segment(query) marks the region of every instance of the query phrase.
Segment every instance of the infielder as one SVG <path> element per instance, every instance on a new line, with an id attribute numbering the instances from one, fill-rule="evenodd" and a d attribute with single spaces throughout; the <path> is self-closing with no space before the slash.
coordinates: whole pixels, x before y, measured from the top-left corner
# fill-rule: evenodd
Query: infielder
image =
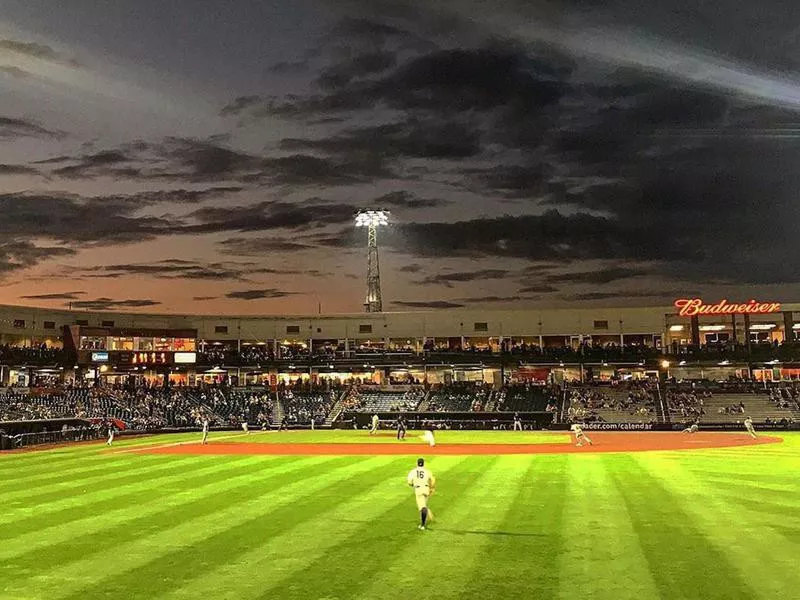
<path id="1" fill-rule="evenodd" d="M 696 433 L 699 429 L 699 420 L 695 420 L 690 426 L 682 430 L 682 433 L 688 433 L 692 434 Z"/>
<path id="2" fill-rule="evenodd" d="M 204 418 L 202 422 L 202 444 L 207 444 L 209 429 L 209 422 L 208 418 Z"/>
<path id="3" fill-rule="evenodd" d="M 369 432 L 370 435 L 373 435 L 377 433 L 379 424 L 379 418 L 377 414 L 373 414 L 371 422 L 371 428 Z"/>
<path id="4" fill-rule="evenodd" d="M 430 430 L 425 430 L 421 436 L 423 440 L 424 441 L 430 445 L 428 446 L 434 447 L 435 445 L 435 440 L 433 432 Z"/>
<path id="5" fill-rule="evenodd" d="M 414 490 L 417 506 L 420 513 L 420 521 L 419 530 L 425 530 L 428 519 L 433 520 L 433 514 L 427 506 L 428 497 L 433 494 L 435 490 L 436 481 L 433 475 L 424 465 L 424 459 L 420 457 L 417 461 L 417 467 L 410 471 L 407 478 L 407 482 Z"/>
<path id="6" fill-rule="evenodd" d="M 758 437 L 754 430 L 752 418 L 749 416 L 744 420 L 744 425 L 747 431 L 753 439 L 757 439 Z"/>
<path id="7" fill-rule="evenodd" d="M 582 447 L 585 440 L 589 445 L 593 445 L 593 443 L 589 437 L 584 434 L 582 427 L 578 424 L 574 424 L 570 427 L 575 436 L 576 440 L 576 447 Z"/>

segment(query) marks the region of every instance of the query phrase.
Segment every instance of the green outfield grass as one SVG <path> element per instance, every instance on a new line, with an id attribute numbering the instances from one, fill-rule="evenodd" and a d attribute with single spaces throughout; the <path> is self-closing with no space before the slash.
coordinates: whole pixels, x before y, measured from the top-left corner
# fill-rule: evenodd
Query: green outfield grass
<path id="1" fill-rule="evenodd" d="M 429 464 L 440 482 L 431 503 L 437 517 L 430 530 L 418 532 L 415 502 L 404 481 L 414 457 L 390 456 L 363 457 L 197 456 L 107 453 L 104 446 L 91 445 L 0 455 L 0 599 L 92 600 L 97 598 L 240 599 L 430 598 L 440 600 L 500 598 L 697 599 L 800 599 L 800 435 L 794 434 L 780 444 L 714 450 L 572 455 L 437 456 Z M 512 433 L 446 433 L 447 441 L 517 442 Z M 195 435 L 120 440 L 119 447 L 197 440 Z M 273 440 L 273 434 L 253 434 L 251 441 Z M 305 442 L 307 437 L 339 434 L 287 434 Z"/>

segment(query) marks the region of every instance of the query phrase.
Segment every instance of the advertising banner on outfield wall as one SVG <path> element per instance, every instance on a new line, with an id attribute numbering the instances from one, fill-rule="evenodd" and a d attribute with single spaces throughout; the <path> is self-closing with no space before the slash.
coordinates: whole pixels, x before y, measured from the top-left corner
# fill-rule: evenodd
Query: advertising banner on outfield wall
<path id="1" fill-rule="evenodd" d="M 581 425 L 584 430 L 597 431 L 652 431 L 656 429 L 657 425 L 650 423 L 586 423 Z"/>

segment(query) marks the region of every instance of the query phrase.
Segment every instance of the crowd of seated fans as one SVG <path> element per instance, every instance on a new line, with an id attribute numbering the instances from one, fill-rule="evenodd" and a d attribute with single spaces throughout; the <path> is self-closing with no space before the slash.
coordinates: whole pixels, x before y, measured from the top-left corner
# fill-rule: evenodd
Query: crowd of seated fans
<path id="1" fill-rule="evenodd" d="M 603 415 L 603 411 L 627 412 L 630 416 L 639 418 L 653 416 L 657 397 L 657 390 L 649 383 L 630 382 L 613 388 L 593 387 L 582 387 L 573 389 L 569 392 L 568 401 L 567 419 L 571 422 L 579 421 L 590 422 L 602 422 L 607 420 Z"/>
<path id="2" fill-rule="evenodd" d="M 538 411 L 557 412 L 561 391 L 557 386 L 544 386 L 534 383 L 526 382 L 508 384 L 502 388 L 496 396 L 496 403 L 495 410 L 501 412 Z"/>
<path id="3" fill-rule="evenodd" d="M 430 391 L 428 412 L 481 412 L 485 410 L 491 391 L 489 387 L 481 383 L 465 382 L 461 382 L 448 385 L 436 386 Z"/>
<path id="4" fill-rule="evenodd" d="M 324 423 L 326 417 L 333 407 L 337 397 L 337 391 L 317 392 L 304 392 L 287 389 L 280 393 L 280 397 L 287 423 L 292 424 L 304 424 L 313 423 L 317 425 Z"/>
<path id="5" fill-rule="evenodd" d="M 774 387 L 769 390 L 769 395 L 776 408 L 783 410 L 796 410 L 800 409 L 800 387 L 795 383 L 790 386 L 784 387 Z"/>
<path id="6" fill-rule="evenodd" d="M 667 389 L 665 393 L 666 406 L 671 415 L 679 415 L 685 419 L 693 420 L 701 417 L 706 414 L 704 407 L 705 399 L 709 398 L 712 394 L 710 390 L 676 389 Z"/>

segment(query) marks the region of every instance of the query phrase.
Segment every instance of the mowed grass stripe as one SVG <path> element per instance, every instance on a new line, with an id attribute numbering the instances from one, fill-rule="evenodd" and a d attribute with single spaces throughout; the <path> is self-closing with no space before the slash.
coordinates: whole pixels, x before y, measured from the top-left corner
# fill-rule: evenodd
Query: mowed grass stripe
<path id="1" fill-rule="evenodd" d="M 309 561 L 301 568 L 280 580 L 280 585 L 263 590 L 259 598 L 265 600 L 278 596 L 283 600 L 302 600 L 310 597 L 333 598 L 368 598 L 365 592 L 379 574 L 394 568 L 398 557 L 421 536 L 431 532 L 421 532 L 417 529 L 419 518 L 412 492 L 405 484 L 405 478 L 415 463 L 413 458 L 406 457 L 400 477 L 398 495 L 405 496 L 405 502 L 396 503 L 393 509 L 386 514 L 386 521 L 382 523 L 364 523 L 362 528 L 351 533 L 345 540 Z M 434 457 L 429 462 L 429 466 L 443 481 L 443 493 L 436 505 L 446 514 L 450 503 L 464 498 L 483 473 L 477 465 L 487 460 L 479 457 Z M 365 570 L 362 577 L 354 577 L 348 565 L 358 565 Z M 415 572 L 424 567 L 417 565 Z"/>
<path id="2" fill-rule="evenodd" d="M 274 489 L 292 482 L 296 471 L 305 469 L 310 473 L 325 473 L 337 463 L 329 457 L 316 457 L 287 463 L 273 467 L 262 474 L 245 473 L 220 485 L 212 479 L 201 486 L 186 485 L 186 491 L 180 494 L 161 495 L 156 488 L 147 503 L 124 505 L 102 514 L 90 515 L 70 523 L 55 523 L 50 527 L 20 536 L 0 546 L 0 568 L 15 564 L 20 566 L 27 561 L 35 568 L 41 557 L 49 556 L 53 564 L 62 566 L 104 549 L 112 549 L 127 541 L 139 539 L 145 531 L 168 529 L 185 517 L 199 517 L 228 507 L 248 498 L 227 495 L 249 490 L 256 486 L 269 485 Z"/>
<path id="3" fill-rule="evenodd" d="M 569 456 L 567 461 L 563 540 L 564 546 L 556 561 L 559 584 L 557 598 L 568 600 L 579 597 L 614 600 L 658 598 L 659 593 L 620 491 L 616 483 L 609 475 L 607 463 L 615 458 L 602 455 Z"/>
<path id="4" fill-rule="evenodd" d="M 202 569 L 221 560 L 232 560 L 249 550 L 250 535 L 263 529 L 275 532 L 294 520 L 301 520 L 331 504 L 347 490 L 352 490 L 367 472 L 386 468 L 395 458 L 375 457 L 354 463 L 348 459 L 346 465 L 335 459 L 337 466 L 319 474 L 294 480 L 271 490 L 253 490 L 233 506 L 201 518 L 192 518 L 173 527 L 132 542 L 126 546 L 126 560 L 111 571 L 100 568 L 104 557 L 96 555 L 93 572 L 102 572 L 103 576 L 86 585 L 85 579 L 76 587 L 65 586 L 55 597 L 73 600 L 89 598 L 119 598 L 135 588 L 139 597 L 150 598 L 167 589 L 171 589 L 201 574 Z"/>
<path id="5" fill-rule="evenodd" d="M 126 469 L 110 468 L 105 472 L 99 473 L 95 472 L 85 477 L 79 476 L 63 482 L 48 485 L 45 492 L 40 488 L 35 488 L 30 490 L 23 488 L 18 491 L 5 493 L 3 499 L 10 503 L 17 501 L 23 501 L 30 504 L 41 504 L 57 500 L 65 495 L 89 489 L 122 485 L 139 482 L 145 477 L 178 472 L 182 469 L 190 470 L 205 462 L 203 456 L 181 457 L 175 461 L 164 460 L 156 461 L 132 462 Z"/>
<path id="6" fill-rule="evenodd" d="M 498 491 L 497 506 L 508 505 L 503 519 L 494 535 L 489 536 L 483 551 L 488 558 L 484 567 L 473 572 L 459 598 L 474 600 L 489 598 L 554 598 L 558 588 L 555 559 L 563 550 L 564 515 L 567 475 L 567 455 L 541 455 L 531 457 L 532 463 L 519 486 Z"/>
<path id="7" fill-rule="evenodd" d="M 776 534 L 769 528 L 742 517 L 741 511 L 719 496 L 715 488 L 693 478 L 678 464 L 655 460 L 642 463 L 651 483 L 670 493 L 681 503 L 687 516 L 706 539 L 726 557 L 731 565 L 736 568 L 741 580 L 749 580 L 755 570 L 760 573 L 754 594 L 749 598 L 788 598 L 800 591 L 800 573 L 797 568 L 798 544 L 789 542 Z M 796 516 L 797 502 L 794 507 L 786 506 L 785 515 L 789 517 Z M 764 493 L 762 500 L 763 507 L 770 507 L 770 493 Z"/>
<path id="8" fill-rule="evenodd" d="M 478 570 L 486 567 L 486 548 L 493 536 L 512 536 L 515 532 L 501 530 L 513 503 L 513 498 L 529 481 L 530 470 L 534 462 L 530 456 L 486 457 L 470 457 L 470 470 L 467 476 L 473 481 L 465 488 L 459 489 L 460 482 L 452 479 L 456 474 L 444 474 L 440 479 L 441 494 L 436 493 L 430 501 L 436 517 L 429 530 L 411 539 L 404 550 L 387 569 L 376 572 L 360 595 L 364 598 L 380 597 L 382 589 L 410 589 L 422 569 L 431 577 L 431 587 L 415 589 L 414 598 L 468 598 L 470 577 Z"/>
<path id="9" fill-rule="evenodd" d="M 103 487 L 65 497 L 58 501 L 40 505 L 28 505 L 24 508 L 7 511 L 6 522 L 0 522 L 0 539 L 10 540 L 17 535 L 39 531 L 55 524 L 64 525 L 76 520 L 85 519 L 87 514 L 102 515 L 131 506 L 141 506 L 161 497 L 167 497 L 172 494 L 180 495 L 190 493 L 197 489 L 197 481 L 206 480 L 209 485 L 221 486 L 231 479 L 242 480 L 243 476 L 260 473 L 271 468 L 278 460 L 260 457 L 222 463 L 215 461 L 207 461 L 196 468 L 182 473 L 149 478 L 139 482 L 115 487 Z"/>
<path id="10" fill-rule="evenodd" d="M 251 548 L 234 561 L 222 561 L 195 579 L 163 596 L 164 600 L 185 600 L 207 594 L 216 598 L 229 598 L 239 600 L 251 600 L 273 590 L 274 597 L 282 597 L 287 589 L 286 581 L 331 550 L 341 553 L 339 557 L 350 557 L 350 547 L 374 543 L 377 535 L 390 542 L 395 540 L 397 531 L 407 531 L 414 518 L 405 518 L 409 503 L 409 490 L 405 484 L 409 461 L 407 457 L 396 458 L 386 465 L 390 475 L 381 479 L 377 471 L 364 473 L 359 485 L 345 491 L 342 501 L 317 514 L 305 517 L 273 536 L 263 534 L 251 536 Z M 328 578 L 328 570 L 340 568 L 341 560 L 322 566 L 314 581 Z M 447 472 L 465 460 L 463 458 L 447 460 Z M 249 576 L 242 578 L 242 572 L 245 568 Z"/>
<path id="11" fill-rule="evenodd" d="M 661 598 L 670 598 L 716 600 L 751 600 L 758 597 L 755 591 L 730 562 L 727 554 L 718 550 L 705 532 L 686 511 L 682 500 L 668 487 L 663 487 L 660 481 L 650 475 L 644 465 L 631 456 L 620 455 L 608 463 L 610 472 L 630 516 L 631 524 L 638 535 L 640 544 Z M 647 461 L 656 461 L 659 457 L 646 457 Z"/>
<path id="12" fill-rule="evenodd" d="M 159 465 L 170 465 L 162 456 L 147 456 L 133 462 L 129 458 L 113 460 L 107 457 L 103 462 L 88 465 L 77 463 L 74 467 L 67 469 L 62 468 L 50 469 L 48 473 L 40 472 L 40 476 L 34 476 L 16 479 L 12 481 L 6 481 L 5 485 L 0 486 L 0 493 L 6 498 L 24 498 L 35 495 L 37 491 L 46 490 L 61 490 L 65 488 L 78 487 L 81 482 L 104 479 L 112 476 L 128 474 L 137 468 L 143 471 L 155 468 Z M 186 456 L 171 462 L 175 464 L 181 461 L 188 465 L 201 462 L 198 457 Z"/>

